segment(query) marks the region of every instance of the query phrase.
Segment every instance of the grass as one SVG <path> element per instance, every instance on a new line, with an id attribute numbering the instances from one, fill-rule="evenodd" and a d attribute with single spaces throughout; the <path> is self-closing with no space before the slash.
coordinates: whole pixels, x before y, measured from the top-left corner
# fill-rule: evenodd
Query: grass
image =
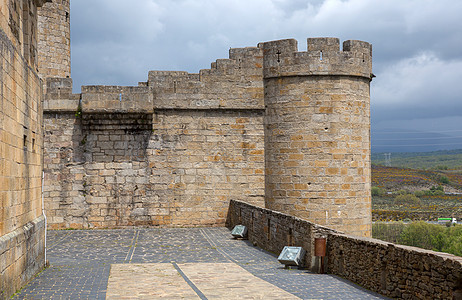
<path id="1" fill-rule="evenodd" d="M 26 288 L 33 279 L 36 278 L 41 274 L 47 269 L 51 266 L 49 265 L 48 261 L 47 261 L 42 269 L 36 273 L 33 277 L 31 277 L 29 281 L 13 294 L 10 298 L 11 299 L 20 294 L 24 288 Z M 3 290 L 0 294 L 1 296 L 4 292 Z"/>

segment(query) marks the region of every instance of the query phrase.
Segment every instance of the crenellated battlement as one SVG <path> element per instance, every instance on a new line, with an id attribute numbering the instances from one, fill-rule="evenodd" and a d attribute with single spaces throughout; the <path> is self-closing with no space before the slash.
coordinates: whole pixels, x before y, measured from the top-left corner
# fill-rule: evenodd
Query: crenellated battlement
<path id="1" fill-rule="evenodd" d="M 230 48 L 229 53 L 229 59 L 217 59 L 215 62 L 211 63 L 211 69 L 205 69 L 200 71 L 200 74 L 212 74 L 229 75 L 243 72 L 240 69 L 260 69 L 262 66 L 262 61 L 261 61 L 263 57 L 261 48 L 256 47 L 247 47 L 243 48 Z"/>
<path id="2" fill-rule="evenodd" d="M 372 64 L 371 45 L 365 42 L 349 40 L 344 42 L 342 52 L 338 38 L 309 38 L 306 52 L 298 52 L 297 40 L 289 39 L 260 43 L 257 47 L 233 48 L 229 49 L 229 58 L 219 59 L 212 63 L 210 69 L 203 69 L 196 73 L 190 73 L 183 71 L 149 71 L 147 82 L 134 87 L 108 86 L 85 86 L 82 90 L 82 111 L 87 112 L 103 112 L 119 110 L 129 112 L 151 112 L 155 109 L 264 109 L 263 78 L 271 78 L 285 76 L 324 75 L 344 75 L 371 78 Z M 48 82 L 47 102 L 45 106 L 46 110 L 67 110 L 76 105 L 76 96 L 72 94 L 72 79 L 56 78 Z"/>
<path id="3" fill-rule="evenodd" d="M 201 69 L 198 74 L 176 71 L 150 71 L 147 85 L 153 89 L 154 97 L 154 108 L 163 109 L 263 109 L 263 77 L 262 73 L 263 61 L 262 49 L 255 47 L 248 47 L 246 48 L 230 48 L 228 59 L 218 59 L 212 63 L 210 69 Z"/>
<path id="4" fill-rule="evenodd" d="M 348 40 L 343 43 L 343 50 L 340 50 L 340 43 L 338 38 L 307 38 L 307 51 L 303 52 L 298 51 L 297 41 L 293 39 L 288 39 L 261 43 L 257 46 L 263 49 L 263 68 L 264 78 L 270 78 L 290 76 L 331 75 L 352 76 L 363 77 L 371 79 L 373 77 L 372 70 L 372 45 L 366 42 L 354 40 Z"/>
<path id="5" fill-rule="evenodd" d="M 244 48 L 230 48 L 229 53 L 229 58 L 225 59 L 218 59 L 214 62 L 211 63 L 211 69 L 202 69 L 197 73 L 190 73 L 183 71 L 150 71 L 148 77 L 148 85 L 154 87 L 161 88 L 167 88 L 165 85 L 170 83 L 183 81 L 191 84 L 195 81 L 200 82 L 206 82 L 211 80 L 216 81 L 222 81 L 227 80 L 236 75 L 261 75 L 263 54 L 261 48 L 257 47 L 246 47 Z M 167 89 L 173 90 L 170 84 Z"/>

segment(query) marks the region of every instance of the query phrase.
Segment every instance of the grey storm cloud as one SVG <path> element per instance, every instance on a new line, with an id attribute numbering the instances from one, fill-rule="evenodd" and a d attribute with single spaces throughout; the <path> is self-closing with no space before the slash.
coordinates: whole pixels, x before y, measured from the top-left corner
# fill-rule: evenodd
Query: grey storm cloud
<path id="1" fill-rule="evenodd" d="M 76 87 L 88 84 L 107 84 L 136 85 L 138 81 L 145 81 L 149 70 L 183 70 L 196 73 L 201 69 L 209 68 L 211 62 L 219 58 L 226 58 L 230 47 L 255 46 L 258 42 L 285 38 L 297 38 L 301 52 L 306 49 L 306 38 L 324 36 L 338 37 L 342 40 L 355 39 L 367 41 L 373 44 L 374 73 L 378 76 L 372 83 L 371 106 L 373 128 L 388 127 L 394 123 L 428 130 L 440 118 L 448 126 L 457 127 L 458 123 L 452 123 L 447 120 L 460 120 L 462 109 L 462 85 L 458 83 L 462 78 L 462 17 L 462 0 L 310 0 L 131 0 L 72 0 L 71 5 L 72 57 L 72 75 Z"/>

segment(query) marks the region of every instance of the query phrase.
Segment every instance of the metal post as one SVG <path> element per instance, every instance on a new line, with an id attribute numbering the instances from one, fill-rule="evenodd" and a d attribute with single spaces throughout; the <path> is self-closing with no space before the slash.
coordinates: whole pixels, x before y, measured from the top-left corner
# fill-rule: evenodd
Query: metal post
<path id="1" fill-rule="evenodd" d="M 324 274 L 324 258 L 326 255 L 326 238 L 324 237 L 320 237 L 322 238 L 315 238 L 315 256 L 320 257 L 321 262 L 320 269 L 320 274 Z"/>

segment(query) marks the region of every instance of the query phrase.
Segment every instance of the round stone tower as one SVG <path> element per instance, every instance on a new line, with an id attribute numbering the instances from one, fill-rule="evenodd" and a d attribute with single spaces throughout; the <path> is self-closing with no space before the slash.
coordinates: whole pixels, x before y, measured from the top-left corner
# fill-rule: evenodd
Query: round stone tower
<path id="1" fill-rule="evenodd" d="M 54 0 L 45 4 L 38 10 L 38 60 L 39 72 L 43 80 L 50 77 L 57 78 L 65 78 L 71 76 L 70 43 L 70 0 Z"/>
<path id="2" fill-rule="evenodd" d="M 350 40 L 343 43 L 343 51 L 340 51 L 339 40 L 335 38 L 309 38 L 307 52 L 298 52 L 297 41 L 292 39 L 268 42 L 258 45 L 263 48 L 264 62 L 264 85 L 266 114 L 265 119 L 266 207 L 305 219 L 350 234 L 361 236 L 371 236 L 370 149 L 370 82 L 372 78 L 372 46 L 366 42 Z"/>

